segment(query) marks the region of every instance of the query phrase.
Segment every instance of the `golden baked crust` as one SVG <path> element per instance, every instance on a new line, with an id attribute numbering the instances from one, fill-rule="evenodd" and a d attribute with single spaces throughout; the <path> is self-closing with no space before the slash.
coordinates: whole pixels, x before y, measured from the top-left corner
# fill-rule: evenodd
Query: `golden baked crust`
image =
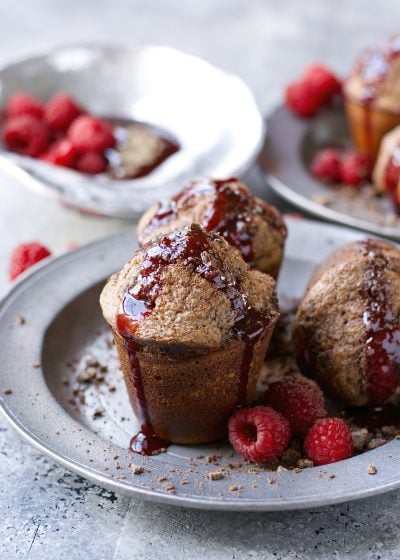
<path id="1" fill-rule="evenodd" d="M 316 269 L 309 283 L 296 315 L 293 327 L 293 340 L 299 365 L 303 373 L 314 376 L 330 395 L 350 405 L 363 405 L 372 401 L 368 390 L 365 313 L 369 304 L 366 298 L 366 282 L 371 273 L 371 261 L 384 257 L 388 264 L 382 272 L 382 277 L 390 289 L 390 312 L 398 317 L 400 313 L 400 251 L 389 243 L 376 240 L 368 240 L 349 244 L 333 252 L 331 256 Z M 374 296 L 379 298 L 379 290 Z"/>
<path id="2" fill-rule="evenodd" d="M 167 233 L 196 223 L 208 231 L 217 231 L 242 252 L 242 256 L 251 266 L 276 278 L 282 261 L 287 230 L 279 211 L 258 198 L 253 196 L 245 184 L 235 179 L 229 179 L 225 181 L 215 181 L 204 179 L 188 186 L 172 199 L 152 207 L 143 215 L 137 227 L 138 239 L 142 244 L 162 233 Z M 213 220 L 218 212 L 222 215 Z"/>

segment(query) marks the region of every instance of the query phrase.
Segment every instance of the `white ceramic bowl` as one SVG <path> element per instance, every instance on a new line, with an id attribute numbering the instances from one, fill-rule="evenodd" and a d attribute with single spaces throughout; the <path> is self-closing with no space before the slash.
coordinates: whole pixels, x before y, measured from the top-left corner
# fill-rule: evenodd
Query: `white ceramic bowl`
<path id="1" fill-rule="evenodd" d="M 132 217 L 146 209 L 150 204 L 179 190 L 187 181 L 201 176 L 224 177 L 243 174 L 255 160 L 263 141 L 263 120 L 250 90 L 237 76 L 225 73 L 199 58 L 188 55 L 171 48 L 152 46 L 133 49 L 105 46 L 82 45 L 58 48 L 44 55 L 33 57 L 10 65 L 0 70 L 0 107 L 15 91 L 27 91 L 45 100 L 57 91 L 66 90 L 93 114 L 140 120 L 156 125 L 171 132 L 182 148 L 146 177 L 127 180 L 114 180 L 105 175 L 91 176 L 2 150 L 0 154 L 0 168 L 13 174 L 29 186 L 43 190 L 56 196 L 68 205 L 94 213 L 117 217 Z"/>

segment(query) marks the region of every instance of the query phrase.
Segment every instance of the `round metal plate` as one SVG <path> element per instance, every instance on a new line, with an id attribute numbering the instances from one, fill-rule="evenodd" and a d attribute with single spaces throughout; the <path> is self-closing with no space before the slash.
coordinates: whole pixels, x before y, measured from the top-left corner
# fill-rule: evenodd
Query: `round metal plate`
<path id="1" fill-rule="evenodd" d="M 27 91 L 45 101 L 59 90 L 68 91 L 84 107 L 95 115 L 127 119 L 134 119 L 156 125 L 172 134 L 179 142 L 181 149 L 145 177 L 129 180 L 114 180 L 104 174 L 89 176 L 73 170 L 49 164 L 41 160 L 24 157 L 4 150 L 0 150 L 0 168 L 10 173 L 29 187 L 54 196 L 69 206 L 102 215 L 127 218 L 137 215 L 159 200 L 176 192 L 189 180 L 201 176 L 224 177 L 243 174 L 254 161 L 261 147 L 264 134 L 264 123 L 251 91 L 239 77 L 222 71 L 201 59 L 168 47 L 148 46 L 132 49 L 114 46 L 94 45 L 76 45 L 57 48 L 47 53 L 11 64 L 0 70 L 0 108 L 15 91 Z"/>
<path id="2" fill-rule="evenodd" d="M 327 186 L 313 179 L 308 169 L 310 163 L 317 150 L 327 146 L 349 147 L 351 143 L 343 106 L 325 109 L 313 119 L 301 119 L 294 116 L 284 107 L 280 107 L 271 114 L 267 120 L 268 131 L 266 141 L 259 158 L 267 182 L 275 192 L 289 202 L 309 213 L 323 218 L 400 241 L 400 220 L 395 214 L 387 197 L 379 198 L 372 196 L 372 191 L 369 187 L 356 191 L 346 188 L 339 189 Z"/>
<path id="3" fill-rule="evenodd" d="M 135 455 L 128 450 L 129 440 L 137 425 L 131 410 L 113 349 L 108 346 L 109 335 L 99 309 L 98 296 L 105 279 L 129 258 L 137 244 L 133 231 L 105 239 L 54 260 L 36 269 L 17 283 L 0 305 L 0 327 L 2 334 L 2 349 L 0 374 L 1 408 L 6 417 L 25 438 L 51 458 L 86 478 L 111 489 L 145 499 L 193 507 L 226 510 L 289 510 L 346 501 L 380 493 L 400 486 L 400 441 L 394 441 L 367 453 L 323 468 L 306 469 L 299 473 L 288 471 L 278 474 L 250 468 L 228 469 L 220 480 L 211 480 L 206 473 L 217 471 L 223 466 L 241 460 L 225 442 L 199 446 L 171 446 L 166 453 L 147 458 Z M 280 295 L 300 296 L 314 266 L 335 247 L 360 237 L 359 233 L 347 229 L 306 221 L 290 220 L 287 250 L 279 284 Z M 107 384 L 91 385 L 85 393 L 85 404 L 79 403 L 73 393 L 75 375 L 70 368 L 71 361 L 83 362 L 89 355 L 108 365 L 107 382 L 115 385 L 115 391 L 109 392 Z M 367 475 L 367 467 L 371 463 L 377 466 L 378 473 L 374 476 Z M 143 474 L 133 474 L 131 464 L 144 468 Z M 218 463 L 207 462 L 205 456 L 216 454 Z M 275 484 L 267 484 L 267 477 L 275 479 Z M 5 387 L 12 389 L 12 394 L 4 394 Z M 333 473 L 336 478 L 329 478 L 326 473 Z M 232 485 L 241 490 L 232 492 Z M 20 315 L 26 320 L 22 325 Z"/>

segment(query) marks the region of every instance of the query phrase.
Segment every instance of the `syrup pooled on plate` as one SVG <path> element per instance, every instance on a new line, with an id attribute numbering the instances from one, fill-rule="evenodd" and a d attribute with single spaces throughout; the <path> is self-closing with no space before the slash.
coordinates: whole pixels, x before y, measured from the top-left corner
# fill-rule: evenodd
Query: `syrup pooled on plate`
<path id="1" fill-rule="evenodd" d="M 363 318 L 366 336 L 367 376 L 369 392 L 377 404 L 383 403 L 394 394 L 400 382 L 400 325 L 393 306 L 391 287 L 385 276 L 385 272 L 389 267 L 388 260 L 375 242 L 369 239 L 360 244 L 368 259 L 368 266 L 365 272 L 365 281 L 364 290 L 367 303 Z"/>
<path id="2" fill-rule="evenodd" d="M 166 448 L 166 442 L 158 440 L 152 429 L 144 392 L 139 355 L 141 348 L 133 339 L 142 320 L 151 313 L 155 306 L 164 267 L 178 262 L 182 262 L 224 294 L 229 299 L 234 315 L 233 334 L 245 342 L 245 350 L 240 369 L 240 377 L 238 389 L 237 406 L 245 405 L 247 398 L 248 377 L 255 345 L 272 320 L 269 314 L 260 312 L 249 305 L 240 290 L 240 281 L 223 273 L 224 267 L 206 232 L 195 224 L 189 228 L 175 231 L 143 246 L 143 257 L 137 282 L 124 294 L 121 311 L 117 317 L 117 327 L 126 344 L 132 370 L 132 380 L 141 414 L 142 427 L 140 433 L 132 439 L 131 449 L 144 454 L 153 454 Z"/>

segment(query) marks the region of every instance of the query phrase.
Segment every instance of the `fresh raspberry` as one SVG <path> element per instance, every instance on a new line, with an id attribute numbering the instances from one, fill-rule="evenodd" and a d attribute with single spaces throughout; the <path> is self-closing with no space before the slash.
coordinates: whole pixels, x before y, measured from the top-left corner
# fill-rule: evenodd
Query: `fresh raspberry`
<path id="1" fill-rule="evenodd" d="M 290 429 L 288 421 L 278 412 L 269 407 L 259 406 L 252 408 L 245 408 L 237 410 L 230 419 L 228 423 L 229 439 L 234 449 L 246 459 L 256 462 L 266 462 L 273 461 L 280 457 L 288 445 L 290 437 Z"/>
<path id="2" fill-rule="evenodd" d="M 75 166 L 77 159 L 77 151 L 68 139 L 63 139 L 54 143 L 45 153 L 40 156 L 40 159 L 44 160 L 55 165 L 71 168 Z"/>
<path id="3" fill-rule="evenodd" d="M 269 387 L 266 393 L 265 398 L 266 403 L 282 414 L 289 422 L 292 431 L 301 437 L 304 437 L 311 426 L 318 420 L 327 416 L 327 412 L 325 406 L 324 396 L 321 390 L 315 382 L 300 375 L 295 375 L 273 383 Z"/>
<path id="4" fill-rule="evenodd" d="M 321 106 L 321 101 L 317 89 L 310 83 L 303 80 L 295 82 L 288 85 L 285 92 L 285 104 L 296 116 L 311 118 L 317 113 Z"/>
<path id="5" fill-rule="evenodd" d="M 10 257 L 9 270 L 9 279 L 13 280 L 29 268 L 43 259 L 51 255 L 51 253 L 45 246 L 38 242 L 31 242 L 17 245 L 12 252 Z"/>
<path id="6" fill-rule="evenodd" d="M 104 156 L 94 151 L 90 151 L 80 156 L 78 160 L 76 165 L 76 169 L 81 172 L 89 174 L 97 174 L 105 171 L 107 167 L 107 162 Z"/>
<path id="7" fill-rule="evenodd" d="M 3 131 L 3 139 L 8 149 L 27 156 L 36 157 L 43 153 L 48 148 L 50 136 L 47 126 L 42 122 L 36 118 L 26 114 L 7 119 Z"/>
<path id="8" fill-rule="evenodd" d="M 358 187 L 363 183 L 371 179 L 372 167 L 372 163 L 370 158 L 368 155 L 358 152 L 353 152 L 343 156 L 340 167 L 341 181 L 346 184 Z"/>
<path id="9" fill-rule="evenodd" d="M 17 93 L 12 96 L 8 103 L 6 107 L 6 116 L 9 118 L 18 116 L 23 115 L 29 115 L 38 119 L 42 119 L 44 114 L 44 107 L 40 101 L 34 97 L 24 93 Z"/>
<path id="10" fill-rule="evenodd" d="M 68 130 L 67 136 L 75 147 L 78 150 L 83 153 L 90 152 L 102 152 L 107 149 L 115 146 L 116 141 L 113 132 L 113 128 L 109 123 L 88 115 L 81 115 L 72 123 Z"/>
<path id="11" fill-rule="evenodd" d="M 315 179 L 332 182 L 337 182 L 340 180 L 341 170 L 341 157 L 338 150 L 332 148 L 328 148 L 320 151 L 315 157 L 311 166 L 311 172 Z"/>
<path id="12" fill-rule="evenodd" d="M 322 103 L 326 103 L 330 101 L 334 95 L 340 93 L 342 89 L 342 85 L 341 82 L 333 72 L 325 66 L 319 63 L 311 64 L 306 68 L 303 79 L 312 85 L 317 91 Z"/>
<path id="13" fill-rule="evenodd" d="M 60 92 L 52 97 L 45 107 L 45 119 L 51 128 L 56 131 L 66 131 L 71 124 L 82 112 L 81 108 L 76 104 L 73 98 L 66 93 Z"/>
<path id="14" fill-rule="evenodd" d="M 337 418 L 326 418 L 316 422 L 311 428 L 308 433 L 304 443 L 304 447 L 309 458 L 313 461 L 315 465 L 323 465 L 336 462 L 351 457 L 354 451 L 352 437 L 350 430 L 346 423 L 342 420 Z"/>

